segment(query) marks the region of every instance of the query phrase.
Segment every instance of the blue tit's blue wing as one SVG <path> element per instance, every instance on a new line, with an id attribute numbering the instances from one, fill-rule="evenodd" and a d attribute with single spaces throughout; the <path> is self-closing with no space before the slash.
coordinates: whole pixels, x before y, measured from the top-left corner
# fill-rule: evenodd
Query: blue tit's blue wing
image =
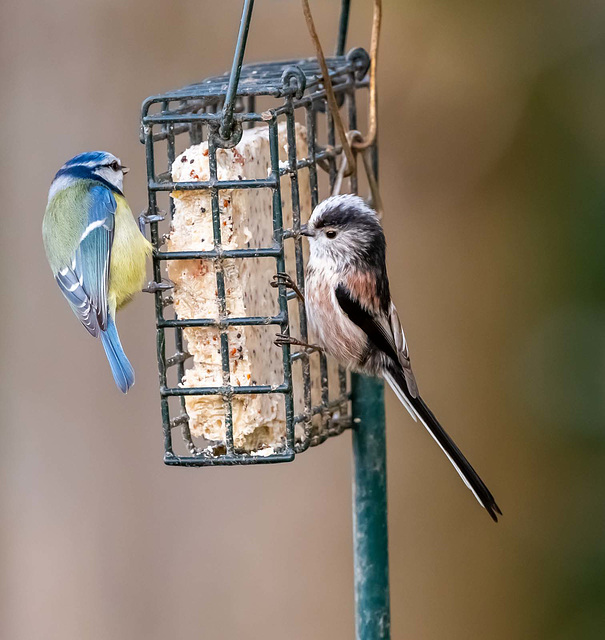
<path id="1" fill-rule="evenodd" d="M 111 248 L 113 240 L 115 219 L 116 201 L 111 191 L 102 185 L 95 185 L 90 188 L 86 204 L 87 210 L 86 225 L 82 233 L 76 250 L 72 257 L 71 264 L 65 266 L 55 275 L 58 284 L 77 317 L 91 334 L 96 337 L 101 330 L 105 331 L 107 327 L 108 308 L 107 299 Z"/>

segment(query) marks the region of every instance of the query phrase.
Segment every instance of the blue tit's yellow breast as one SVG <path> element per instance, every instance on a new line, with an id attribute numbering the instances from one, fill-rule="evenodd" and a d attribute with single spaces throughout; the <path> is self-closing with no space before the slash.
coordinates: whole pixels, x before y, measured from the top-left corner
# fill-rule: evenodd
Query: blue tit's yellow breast
<path id="1" fill-rule="evenodd" d="M 111 311 L 118 309 L 129 301 L 133 295 L 140 291 L 145 284 L 146 260 L 151 253 L 152 248 L 150 244 L 141 233 L 125 198 L 114 193 L 117 206 L 115 216 L 114 238 L 111 251 L 109 284 L 108 297 Z"/>

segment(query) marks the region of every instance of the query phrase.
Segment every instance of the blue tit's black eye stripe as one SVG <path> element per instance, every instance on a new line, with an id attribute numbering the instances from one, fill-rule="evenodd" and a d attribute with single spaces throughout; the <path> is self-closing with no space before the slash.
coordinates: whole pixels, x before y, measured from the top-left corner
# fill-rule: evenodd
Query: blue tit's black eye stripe
<path id="1" fill-rule="evenodd" d="M 67 176 L 79 179 L 96 181 L 102 184 L 113 192 L 123 196 L 123 192 L 114 185 L 93 171 L 90 167 L 79 165 L 77 166 L 69 167 L 67 166 L 58 171 L 54 179 L 55 180 L 63 176 Z"/>

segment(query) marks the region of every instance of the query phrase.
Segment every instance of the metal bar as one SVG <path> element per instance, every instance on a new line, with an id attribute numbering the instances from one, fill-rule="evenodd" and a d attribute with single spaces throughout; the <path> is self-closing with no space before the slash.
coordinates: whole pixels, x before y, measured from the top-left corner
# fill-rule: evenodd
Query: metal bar
<path id="1" fill-rule="evenodd" d="M 317 113 L 315 107 L 317 103 L 313 103 L 306 108 L 306 120 L 308 144 L 309 166 L 309 177 L 311 201 L 311 209 L 314 210 L 318 203 L 319 199 L 319 195 L 317 169 L 318 156 L 317 147 Z M 327 360 L 325 352 L 321 351 L 319 355 L 320 361 L 320 380 L 322 405 L 328 406 L 329 402 L 329 376 Z"/>
<path id="2" fill-rule="evenodd" d="M 311 206 L 313 210 L 317 206 L 319 198 L 317 171 L 317 165 L 318 157 L 322 154 L 317 151 L 317 113 L 312 103 L 306 109 L 306 121 L 308 144 L 309 180 L 310 184 Z M 297 169 L 302 167 L 302 161 L 297 162 Z"/>
<path id="3" fill-rule="evenodd" d="M 354 458 L 353 518 L 355 605 L 356 611 L 356 640 L 390 640 L 390 608 L 389 585 L 387 507 L 386 443 L 385 425 L 384 386 L 381 380 L 352 373 L 353 454 Z"/>
<path id="4" fill-rule="evenodd" d="M 276 182 L 276 187 L 273 192 L 272 206 L 273 220 L 273 240 L 280 248 L 280 252 L 276 259 L 277 272 L 284 272 L 286 268 L 284 246 L 283 216 L 281 194 L 281 186 L 279 178 L 279 141 L 277 121 L 274 117 L 269 123 L 269 144 L 272 176 Z M 286 427 L 286 442 L 289 449 L 293 449 L 295 437 L 293 391 L 284 395 Z M 284 334 L 289 334 L 288 298 L 284 284 L 278 286 L 278 301 L 281 315 L 283 319 L 280 330 Z M 285 343 L 282 347 L 282 358 L 284 378 L 284 386 L 292 390 L 292 370 L 290 345 Z"/>
<path id="5" fill-rule="evenodd" d="M 294 238 L 296 282 L 300 291 L 304 294 L 305 289 L 302 238 L 299 234 L 301 227 L 301 216 L 298 172 L 296 171 L 297 159 L 296 132 L 295 128 L 294 109 L 290 108 L 287 113 L 286 129 L 288 148 L 288 166 L 290 170 L 290 180 L 293 230 L 296 234 Z M 303 383 L 303 393 L 305 414 L 311 415 L 312 404 L 311 397 L 311 380 L 309 355 L 304 351 L 301 360 Z M 305 304 L 299 298 L 298 303 L 300 336 L 303 342 L 308 343 L 308 331 Z M 305 440 L 309 441 L 311 425 L 309 420 L 303 424 Z M 286 104 L 291 107 L 291 97 L 286 99 Z"/>
<path id="6" fill-rule="evenodd" d="M 165 362 L 165 333 L 163 328 L 157 326 L 156 333 L 156 352 L 158 364 L 158 371 L 160 387 L 165 387 L 167 383 L 167 376 Z M 172 436 L 170 426 L 170 412 L 167 398 L 161 395 L 161 411 L 164 436 L 164 444 L 165 452 L 172 453 Z M 143 130 L 145 139 L 147 176 L 155 176 L 153 137 L 153 126 L 145 126 Z M 157 291 L 154 296 L 156 323 L 164 319 L 164 308 L 161 290 Z M 157 222 L 150 224 L 150 235 L 153 246 L 158 249 L 160 240 Z M 157 204 L 156 193 L 148 190 L 148 213 L 152 214 L 157 211 Z M 161 262 L 153 258 L 153 273 L 156 282 L 161 282 Z"/>
<path id="7" fill-rule="evenodd" d="M 194 396 L 219 395 L 226 397 L 237 395 L 266 394 L 275 393 L 286 394 L 291 392 L 291 385 L 285 384 L 277 385 L 234 386 L 227 385 L 223 386 L 203 387 L 176 387 L 172 388 L 164 387 L 160 389 L 162 396 L 179 396 L 183 395 Z"/>
<path id="8" fill-rule="evenodd" d="M 188 182 L 178 182 L 149 180 L 148 185 L 148 189 L 152 191 L 178 191 L 193 190 L 197 191 L 202 190 L 225 189 L 247 189 L 270 188 L 275 188 L 276 184 L 273 178 L 250 180 L 226 180 L 220 181 L 212 178 L 208 181 Z"/>
<path id="9" fill-rule="evenodd" d="M 220 129 L 220 135 L 225 140 L 229 139 L 232 133 L 233 115 L 239 81 L 251 19 L 254 4 L 254 0 L 244 0 L 242 14 L 231 71 L 222 114 L 222 123 Z"/>
<path id="10" fill-rule="evenodd" d="M 253 113 L 256 111 L 256 96 L 250 95 L 247 99 L 247 103 L 246 105 L 248 113 L 252 115 L 258 115 Z M 246 128 L 254 128 L 257 121 L 256 118 L 252 119 L 252 118 L 246 121 Z M 261 119 L 263 119 L 261 115 Z"/>
<path id="11" fill-rule="evenodd" d="M 211 112 L 188 113 L 168 112 L 170 113 L 154 114 L 145 116 L 142 121 L 143 125 L 173 123 L 181 126 L 175 129 L 175 133 L 182 133 L 188 130 L 187 124 L 200 123 L 220 123 L 220 116 Z M 234 122 L 240 123 L 255 122 L 266 122 L 268 112 L 272 116 L 285 115 L 287 108 L 285 104 L 270 109 L 266 112 L 258 113 L 234 113 L 233 118 Z M 326 96 L 325 90 L 319 89 L 313 92 L 307 91 L 304 96 L 300 98 L 292 97 L 292 106 L 296 109 L 306 107 L 319 100 L 325 100 Z M 338 77 L 332 77 L 334 91 L 337 96 L 344 93 L 348 90 L 363 88 L 370 84 L 367 80 L 358 81 L 342 80 Z M 156 132 L 153 138 L 154 142 L 164 140 L 165 136 L 164 132 Z M 351 73 L 345 69 L 342 73 Z"/>
<path id="12" fill-rule="evenodd" d="M 173 363 L 177 365 L 177 382 L 181 383 L 185 374 L 184 365 L 185 359 L 184 355 L 182 327 L 175 327 L 174 332 L 175 346 L 178 356 L 164 360 L 164 369 L 168 369 Z M 162 126 L 166 134 L 167 146 L 167 171 L 171 172 L 176 155 L 175 148 L 175 141 L 174 124 L 169 123 Z M 188 419 L 181 424 L 182 436 L 190 449 L 195 447 L 190 432 Z M 180 397 L 181 413 L 187 417 L 187 411 L 185 397 Z M 169 211 L 171 220 L 174 218 L 175 208 L 174 198 L 170 198 Z M 161 326 L 161 322 L 159 319 L 156 325 Z M 165 104 L 165 109 L 169 106 Z"/>
<path id="13" fill-rule="evenodd" d="M 344 55 L 348 30 L 350 11 L 350 0 L 342 0 L 337 46 L 335 55 L 340 56 Z"/>
<path id="14" fill-rule="evenodd" d="M 164 252 L 158 251 L 154 253 L 154 257 L 158 260 L 181 260 L 204 259 L 231 258 L 247 258 L 278 257 L 281 253 L 281 248 L 272 247 L 270 248 L 221 250 L 197 251 L 186 251 Z"/>
<path id="15" fill-rule="evenodd" d="M 212 112 L 198 112 L 194 113 L 190 112 L 182 113 L 178 111 L 171 111 L 165 113 L 153 114 L 146 116 L 143 120 L 143 124 L 162 124 L 167 122 L 176 124 L 181 123 L 221 123 L 221 116 Z M 245 113 L 237 113 L 233 115 L 233 120 L 240 123 L 253 122 L 262 122 L 266 120 L 266 115 L 250 112 Z M 162 138 L 155 137 L 160 134 L 154 134 L 154 142 Z M 177 128 L 176 132 L 182 132 L 187 130 Z"/>
<path id="16" fill-rule="evenodd" d="M 142 120 L 143 124 L 161 124 L 166 122 L 179 123 L 191 123 L 195 122 L 212 123 L 220 123 L 222 117 L 212 112 L 180 113 L 176 110 L 166 113 L 152 114 L 144 116 Z M 350 82 L 345 74 L 351 71 L 347 68 L 343 68 L 337 73 L 330 73 L 335 94 L 343 93 L 350 88 L 363 88 L 369 86 L 369 81 L 365 80 Z M 284 104 L 268 110 L 268 112 L 257 113 L 233 113 L 233 121 L 238 123 L 267 121 L 266 113 L 274 115 L 283 115 L 287 108 Z M 307 90 L 304 96 L 300 98 L 292 97 L 292 105 L 296 109 L 307 106 L 312 102 L 326 99 L 326 92 L 323 88 L 310 92 L 308 83 Z M 160 134 L 154 134 L 154 141 L 161 139 Z M 172 100 L 183 99 L 178 96 L 173 96 Z M 252 95 L 271 95 L 265 93 L 251 94 Z M 310 78 L 308 82 L 313 86 L 313 82 Z"/>
<path id="17" fill-rule="evenodd" d="M 220 329 L 236 326 L 254 326 L 283 325 L 287 318 L 287 316 L 281 313 L 275 316 L 239 317 L 226 317 L 217 319 L 207 318 L 183 319 L 165 319 L 158 322 L 158 326 L 165 328 L 172 327 L 212 327 Z"/>
<path id="18" fill-rule="evenodd" d="M 295 170 L 299 170 L 305 168 L 310 168 L 316 165 L 320 161 L 331 157 L 334 158 L 339 156 L 342 152 L 342 148 L 339 144 L 334 147 L 327 147 L 319 151 L 316 150 L 314 159 L 308 158 L 298 160 L 294 169 Z M 280 176 L 292 173 L 291 169 L 283 166 L 280 170 Z"/>
<path id="19" fill-rule="evenodd" d="M 357 110 L 355 89 L 347 93 L 347 106 L 348 126 L 349 130 L 357 130 Z M 347 373 L 343 367 L 339 366 L 338 372 L 340 393 L 341 397 L 345 395 L 347 387 Z M 349 188 L 351 193 L 358 194 L 358 165 L 356 164 L 355 169 L 349 177 Z M 347 412 L 348 405 L 347 401 L 343 401 L 340 408 L 343 415 Z M 354 86 L 355 76 L 353 70 L 351 73 L 351 80 Z"/>
<path id="20" fill-rule="evenodd" d="M 169 180 L 151 180 L 148 185 L 149 189 L 156 191 L 203 190 L 210 190 L 214 188 L 225 189 L 242 189 L 275 188 L 276 184 L 274 179 L 271 177 L 266 179 L 237 180 L 185 182 L 173 182 Z M 304 168 L 308 168 L 318 161 L 330 158 L 333 159 L 339 156 L 343 148 L 339 145 L 334 145 L 315 152 L 315 161 L 310 158 L 304 158 L 299 160 L 291 167 L 280 167 L 278 174 L 279 176 L 290 175 L 299 170 Z"/>
<path id="21" fill-rule="evenodd" d="M 340 403 L 340 398 L 329 402 L 325 405 L 322 404 L 313 406 L 311 413 L 311 415 L 316 415 L 321 413 L 326 410 L 330 410 L 338 408 Z M 298 423 L 305 419 L 305 414 L 300 414 L 295 417 L 295 422 Z"/>
<path id="22" fill-rule="evenodd" d="M 283 453 L 272 454 L 269 456 L 250 455 L 242 454 L 233 454 L 229 456 L 217 456 L 216 458 L 200 456 L 190 457 L 183 457 L 172 455 L 165 455 L 164 460 L 166 465 L 197 467 L 210 466 L 225 466 L 263 464 L 269 464 L 287 462 L 292 462 L 295 457 L 295 452 L 290 449 Z"/>
<path id="23" fill-rule="evenodd" d="M 191 123 L 187 125 L 177 125 L 175 128 L 175 133 L 177 133 L 178 128 L 183 126 L 189 128 L 189 132 L 190 140 L 191 145 L 197 145 L 202 143 L 203 137 L 203 123 Z M 187 108 L 190 112 L 191 107 Z M 185 103 L 186 108 L 188 103 Z"/>
<path id="24" fill-rule="evenodd" d="M 334 121 L 330 111 L 326 103 L 326 112 L 327 134 L 328 145 L 333 146 L 335 145 L 335 136 Z M 336 157 L 328 157 L 330 195 L 333 191 L 335 182 L 337 175 Z M 339 391 L 341 397 L 345 396 L 347 389 L 347 374 L 345 368 L 339 365 L 338 369 Z M 343 412 L 345 409 L 346 405 L 343 401 Z"/>
<path id="25" fill-rule="evenodd" d="M 226 294 L 223 259 L 217 259 L 214 263 L 217 291 L 218 313 L 220 322 L 221 362 L 224 388 L 230 386 L 229 343 L 227 329 L 222 323 L 228 316 L 226 305 Z M 218 188 L 212 188 L 211 193 L 212 219 L 214 248 L 220 255 L 222 251 L 222 243 L 221 220 Z M 228 455 L 233 453 L 234 444 L 233 433 L 233 415 L 231 395 L 224 396 L 226 446 Z M 208 142 L 209 174 L 212 182 L 217 183 L 217 167 L 215 135 L 217 130 L 213 130 L 209 136 Z"/>
<path id="26" fill-rule="evenodd" d="M 347 106 L 348 124 L 349 131 L 357 130 L 357 115 L 355 90 L 353 90 L 346 93 Z M 349 183 L 351 192 L 357 194 L 358 192 L 358 185 L 357 164 L 354 170 L 349 177 Z M 353 79 L 354 77 L 354 72 L 350 72 Z"/>

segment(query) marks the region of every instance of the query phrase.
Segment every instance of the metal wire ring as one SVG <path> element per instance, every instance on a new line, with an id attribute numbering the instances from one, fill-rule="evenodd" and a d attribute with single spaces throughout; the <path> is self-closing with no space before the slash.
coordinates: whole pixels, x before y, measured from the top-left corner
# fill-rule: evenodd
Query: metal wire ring
<path id="1" fill-rule="evenodd" d="M 281 79 L 284 93 L 293 93 L 296 99 L 302 99 L 306 86 L 306 76 L 302 69 L 298 66 L 293 65 L 286 68 L 283 73 Z"/>
<path id="2" fill-rule="evenodd" d="M 241 140 L 243 133 L 242 123 L 236 120 L 233 123 L 230 136 L 228 139 L 224 139 L 221 135 L 219 127 L 213 127 L 209 134 L 212 139 L 213 144 L 218 148 L 229 149 L 235 147 Z"/>
<path id="3" fill-rule="evenodd" d="M 370 67 L 371 61 L 370 56 L 366 50 L 361 47 L 351 49 L 346 56 L 347 60 L 355 70 L 355 77 L 357 81 L 363 80 Z"/>

